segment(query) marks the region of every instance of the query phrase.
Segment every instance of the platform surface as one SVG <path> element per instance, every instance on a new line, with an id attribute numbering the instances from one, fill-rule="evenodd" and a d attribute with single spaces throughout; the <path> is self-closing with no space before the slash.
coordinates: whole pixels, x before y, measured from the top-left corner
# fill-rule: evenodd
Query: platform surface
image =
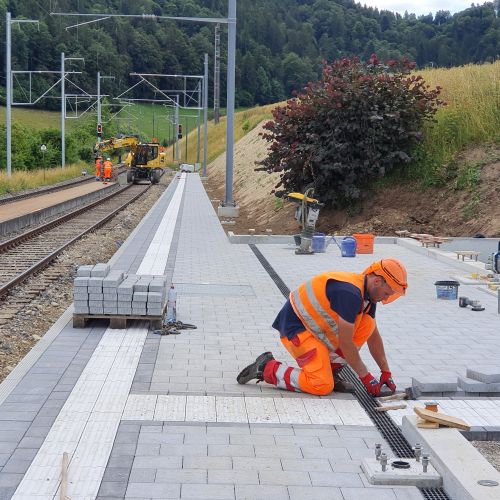
<path id="1" fill-rule="evenodd" d="M 285 392 L 264 384 L 237 385 L 236 374 L 262 352 L 272 350 L 276 358 L 293 363 L 271 325 L 285 298 L 247 245 L 230 244 L 197 174 L 184 174 L 175 180 L 110 262 L 112 268 L 139 274 L 164 274 L 178 287 L 178 320 L 197 325 L 197 330 L 183 330 L 180 335 L 158 336 L 148 331 L 146 323 L 133 322 L 124 330 L 111 330 L 105 321 L 94 321 L 84 329 L 73 329 L 69 320 L 55 333 L 47 348 L 31 355 L 32 362 L 22 363 L 0 387 L 0 499 L 58 498 L 62 453 L 70 453 L 68 494 L 72 499 L 123 498 L 241 499 L 246 498 L 300 499 L 304 498 L 402 500 L 423 498 L 415 487 L 370 486 L 360 468 L 361 458 L 373 456 L 375 442 L 390 450 L 357 401 L 351 395 L 337 394 L 321 398 L 299 393 Z M 329 246 L 326 253 L 309 256 L 296 256 L 292 246 L 267 244 L 258 247 L 290 290 L 316 273 L 332 269 L 362 272 L 375 259 L 391 256 L 401 259 L 410 271 L 408 296 L 377 310 L 377 319 L 396 383 L 403 389 L 413 378 L 431 373 L 436 377 L 465 374 L 466 367 L 499 364 L 500 348 L 496 298 L 482 293 L 480 299 L 487 309 L 479 314 L 459 307 L 457 301 L 437 301 L 433 282 L 457 273 L 456 261 L 449 265 L 395 244 L 375 244 L 375 254 L 342 259 L 337 247 Z M 500 422 L 495 408 L 482 422 Z M 372 372 L 379 374 L 364 348 L 362 354 Z M 473 299 L 473 288 L 468 286 L 468 295 Z"/>

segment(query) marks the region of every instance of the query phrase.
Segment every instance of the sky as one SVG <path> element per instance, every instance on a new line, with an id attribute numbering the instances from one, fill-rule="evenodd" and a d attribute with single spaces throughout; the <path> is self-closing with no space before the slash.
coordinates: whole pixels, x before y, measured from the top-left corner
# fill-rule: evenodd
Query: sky
<path id="1" fill-rule="evenodd" d="M 479 4 L 483 4 L 486 0 L 428 0 L 413 1 L 405 0 L 354 0 L 358 3 L 384 10 L 388 10 L 404 14 L 406 9 L 409 13 L 414 13 L 418 15 L 428 14 L 430 12 L 435 13 L 440 10 L 449 10 L 452 14 L 466 9 L 470 7 L 471 3 Z"/>

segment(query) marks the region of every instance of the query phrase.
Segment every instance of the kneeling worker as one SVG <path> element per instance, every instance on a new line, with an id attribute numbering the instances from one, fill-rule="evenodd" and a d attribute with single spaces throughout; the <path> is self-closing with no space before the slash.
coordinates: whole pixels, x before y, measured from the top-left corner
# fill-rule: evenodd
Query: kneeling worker
<path id="1" fill-rule="evenodd" d="M 405 294 L 407 287 L 407 274 L 402 262 L 389 258 L 371 264 L 362 274 L 347 272 L 325 272 L 300 285 L 290 296 L 271 326 L 280 332 L 281 342 L 297 362 L 299 368 L 289 367 L 273 358 L 271 351 L 261 354 L 256 361 L 241 371 L 237 378 L 238 383 L 245 384 L 251 380 L 264 381 L 285 390 L 304 392 L 316 395 L 327 395 L 333 391 L 344 392 L 352 390 L 352 385 L 337 376 L 346 363 L 356 372 L 369 394 L 379 396 L 382 388 L 385 384 L 393 393 L 396 389 L 385 354 L 383 341 L 375 321 L 376 304 L 380 302 L 386 304 Z M 358 352 L 365 342 L 381 371 L 380 379 L 376 379 L 367 369 Z"/>

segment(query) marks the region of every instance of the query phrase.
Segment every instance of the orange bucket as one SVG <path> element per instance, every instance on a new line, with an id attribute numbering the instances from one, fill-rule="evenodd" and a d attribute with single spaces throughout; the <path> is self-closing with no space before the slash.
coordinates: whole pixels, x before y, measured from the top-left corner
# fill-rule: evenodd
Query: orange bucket
<path id="1" fill-rule="evenodd" d="M 361 254 L 373 254 L 374 239 L 374 235 L 367 233 L 356 233 L 352 235 L 356 241 L 356 253 Z"/>

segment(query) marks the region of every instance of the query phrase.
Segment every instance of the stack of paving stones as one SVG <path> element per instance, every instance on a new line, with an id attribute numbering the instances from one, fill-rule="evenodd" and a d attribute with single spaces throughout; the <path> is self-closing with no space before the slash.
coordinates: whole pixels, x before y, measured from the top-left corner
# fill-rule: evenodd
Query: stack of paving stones
<path id="1" fill-rule="evenodd" d="M 482 396 L 500 396 L 500 366 L 496 367 L 489 367 L 475 368 L 473 369 L 467 368 L 466 373 L 466 377 L 458 377 L 458 386 L 468 395 L 471 393 L 478 394 Z"/>
<path id="2" fill-rule="evenodd" d="M 500 396 L 500 367 L 484 367 L 471 369 L 467 368 L 466 373 L 466 377 L 457 377 L 453 375 L 440 375 L 439 377 L 433 376 L 412 378 L 412 386 L 418 390 L 424 397 L 443 396 Z"/>
<path id="3" fill-rule="evenodd" d="M 77 271 L 77 276 L 74 281 L 74 314 L 89 315 L 138 316 L 161 316 L 166 303 L 166 276 L 147 276 L 131 274 L 126 274 L 121 271 L 111 270 L 108 264 L 99 263 L 95 265 L 88 265 L 80 266 Z"/>

